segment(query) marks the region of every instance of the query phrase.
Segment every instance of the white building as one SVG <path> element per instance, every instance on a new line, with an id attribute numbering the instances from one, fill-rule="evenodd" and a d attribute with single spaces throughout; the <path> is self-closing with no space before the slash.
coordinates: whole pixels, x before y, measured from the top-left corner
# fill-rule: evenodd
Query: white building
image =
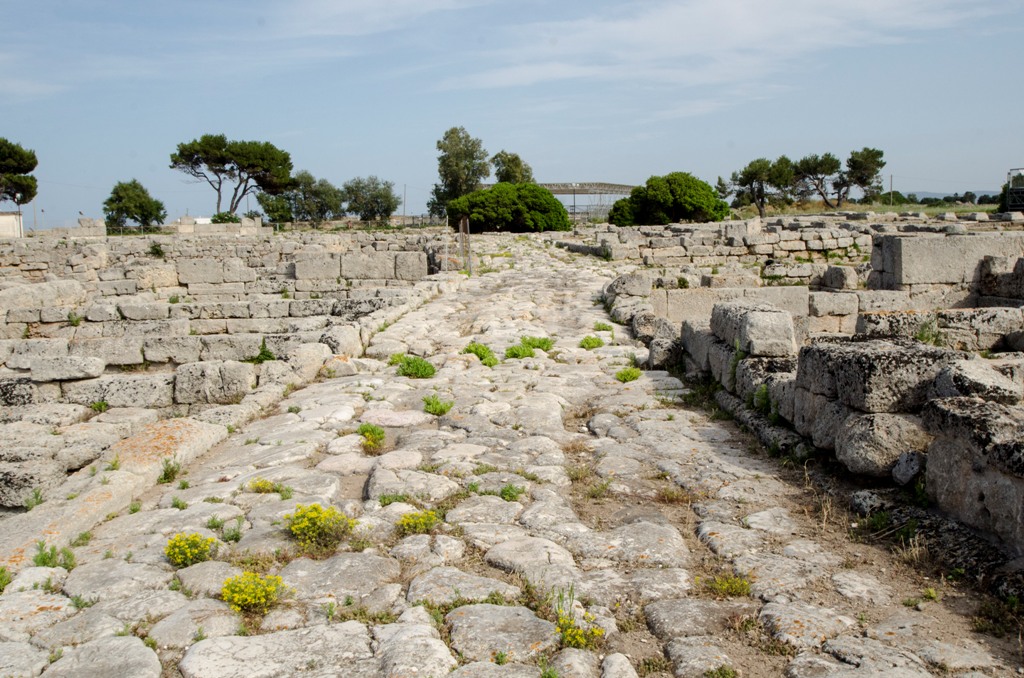
<path id="1" fill-rule="evenodd" d="M 19 238 L 24 237 L 24 233 L 22 219 L 22 215 L 18 212 L 0 212 L 0 238 Z"/>

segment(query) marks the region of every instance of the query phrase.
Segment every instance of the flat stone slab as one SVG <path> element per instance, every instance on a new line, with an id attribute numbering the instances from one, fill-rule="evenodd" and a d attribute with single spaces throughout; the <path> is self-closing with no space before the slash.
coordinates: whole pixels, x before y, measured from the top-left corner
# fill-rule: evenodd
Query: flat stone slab
<path id="1" fill-rule="evenodd" d="M 883 584 L 875 577 L 869 574 L 850 571 L 842 571 L 832 575 L 831 579 L 838 593 L 849 599 L 870 603 L 874 605 L 885 605 L 892 601 L 892 593 L 891 588 Z"/>
<path id="2" fill-rule="evenodd" d="M 521 592 L 519 588 L 498 580 L 465 573 L 453 567 L 437 567 L 417 577 L 410 583 L 407 598 L 410 603 L 429 602 L 438 606 L 458 600 L 481 601 L 494 593 L 509 599 L 513 599 L 519 596 Z"/>
<path id="3" fill-rule="evenodd" d="M 591 532 L 578 535 L 568 541 L 570 548 L 579 555 L 590 558 L 600 558 L 629 563 L 643 567 L 683 567 L 688 561 L 689 551 L 682 537 L 673 526 L 644 522 L 620 526 L 608 532 Z"/>
<path id="4" fill-rule="evenodd" d="M 38 676 L 49 665 L 48 652 L 40 649 L 27 642 L 0 642 L 0 676 L 10 676 L 18 678 Z"/>
<path id="5" fill-rule="evenodd" d="M 835 658 L 847 666 L 859 669 L 858 673 L 870 675 L 898 676 L 902 678 L 926 677 L 932 674 L 927 670 L 923 660 L 908 650 L 887 645 L 874 639 L 844 635 L 827 641 L 822 647 L 822 652 Z"/>
<path id="6" fill-rule="evenodd" d="M 674 639 L 666 645 L 666 654 L 673 664 L 675 677 L 700 677 L 724 665 L 729 666 L 733 662 L 717 644 L 717 640 L 711 636 L 697 636 Z"/>
<path id="7" fill-rule="evenodd" d="M 448 674 L 449 678 L 538 678 L 541 670 L 535 666 L 516 664 L 497 665 L 489 661 L 481 661 L 467 664 Z"/>
<path id="8" fill-rule="evenodd" d="M 749 553 L 734 559 L 734 566 L 737 572 L 748 577 L 751 581 L 751 591 L 757 596 L 769 601 L 776 596 L 807 587 L 826 574 L 824 568 L 816 564 L 771 553 Z"/>
<path id="9" fill-rule="evenodd" d="M 777 507 L 745 516 L 742 520 L 743 525 L 748 528 L 779 535 L 789 535 L 798 533 L 799 529 L 785 508 Z"/>
<path id="10" fill-rule="evenodd" d="M 529 608 L 479 604 L 456 608 L 444 618 L 451 627 L 451 647 L 471 661 L 489 661 L 499 652 L 504 652 L 511 661 L 524 661 L 557 646 L 559 641 L 553 623 L 537 618 Z"/>
<path id="11" fill-rule="evenodd" d="M 446 676 L 458 663 L 440 637 L 436 628 L 430 623 L 399 623 L 375 627 L 373 632 L 376 639 L 380 644 L 378 655 L 384 676 L 398 678 L 402 676 Z"/>
<path id="12" fill-rule="evenodd" d="M 161 665 L 156 653 L 144 645 L 142 639 L 132 636 L 117 636 L 96 640 L 77 647 L 66 649 L 63 654 L 46 672 L 46 676 L 62 678 L 109 678 L 113 676 L 131 676 L 135 678 L 159 678 L 161 674 Z"/>
<path id="13" fill-rule="evenodd" d="M 361 422 L 374 424 L 379 426 L 396 428 L 403 427 L 420 426 L 432 422 L 434 417 L 426 412 L 410 410 L 393 410 L 382 408 L 367 409 L 359 418 Z"/>
<path id="14" fill-rule="evenodd" d="M 485 555 L 485 561 L 494 567 L 522 575 L 536 585 L 543 583 L 548 586 L 555 586 L 565 583 L 572 578 L 576 570 L 572 555 L 569 551 L 550 540 L 535 537 L 509 539 L 489 549 Z"/>
<path id="15" fill-rule="evenodd" d="M 174 573 L 156 566 L 139 563 L 129 563 L 119 559 L 107 559 L 79 566 L 70 573 L 64 584 L 63 591 L 69 596 L 80 596 L 86 599 L 105 600 L 115 598 L 124 598 L 142 590 L 167 588 Z"/>
<path id="16" fill-rule="evenodd" d="M 284 583 L 294 589 L 296 597 L 301 600 L 314 600 L 329 599 L 342 600 L 351 595 L 356 601 L 399 577 L 402 568 L 396 560 L 372 554 L 360 553 L 342 553 L 321 561 L 302 558 L 293 561 L 283 568 L 280 573 Z"/>
<path id="17" fill-rule="evenodd" d="M 373 500 L 385 494 L 404 494 L 420 498 L 429 502 L 437 502 L 461 490 L 459 484 L 450 479 L 440 475 L 407 469 L 393 470 L 375 466 L 367 484 L 367 496 Z"/>
<path id="18" fill-rule="evenodd" d="M 32 643 L 38 646 L 50 650 L 66 646 L 77 646 L 104 637 L 113 637 L 124 628 L 125 624 L 120 620 L 91 606 L 66 620 L 36 632 L 32 637 Z M 6 675 L 1 669 L 0 675 Z M 0 649 L 0 657 L 4 653 Z"/>
<path id="19" fill-rule="evenodd" d="M 488 523 L 511 524 L 515 522 L 523 511 L 523 505 L 518 502 L 507 502 L 499 497 L 490 495 L 471 497 L 460 503 L 446 514 L 446 522 L 459 524 L 472 523 Z"/>
<path id="20" fill-rule="evenodd" d="M 206 561 L 178 570 L 176 574 L 183 589 L 191 594 L 196 596 L 219 597 L 225 580 L 242 574 L 243 570 L 224 561 Z"/>
<path id="21" fill-rule="evenodd" d="M 0 641 L 24 642 L 29 640 L 31 634 L 39 630 L 62 621 L 74 615 L 77 611 L 69 598 L 61 595 L 48 593 L 41 589 L 30 589 L 25 591 L 17 591 L 0 596 Z"/>
<path id="22" fill-rule="evenodd" d="M 374 658 L 370 645 L 371 639 L 364 625 L 354 621 L 245 637 L 239 636 L 205 639 L 188 649 L 178 667 L 184 678 L 249 678 L 255 675 L 266 676 L 290 676 L 300 672 L 310 676 L 345 676 L 349 678 L 379 678 L 379 662 Z"/>
<path id="23" fill-rule="evenodd" d="M 761 610 L 759 617 L 771 634 L 778 640 L 800 649 L 808 649 L 820 647 L 825 641 L 841 633 L 854 624 L 854 620 L 829 609 L 797 602 L 787 604 L 769 603 Z"/>
<path id="24" fill-rule="evenodd" d="M 231 610 L 227 604 L 218 600 L 201 599 L 193 601 L 158 622 L 149 630 L 148 637 L 152 638 L 160 648 L 185 648 L 195 643 L 201 628 L 202 636 L 209 638 L 237 635 L 240 617 Z"/>
<path id="25" fill-rule="evenodd" d="M 643 608 L 650 629 L 657 637 L 666 642 L 675 638 L 705 636 L 722 630 L 730 617 L 755 613 L 757 608 L 752 602 L 740 601 L 720 601 L 700 599 L 669 599 L 651 603 Z"/>
<path id="26" fill-rule="evenodd" d="M 764 539 L 763 533 L 736 525 L 709 520 L 701 523 L 697 531 L 698 537 L 704 542 L 717 554 L 727 558 L 732 558 L 758 549 L 763 545 Z"/>

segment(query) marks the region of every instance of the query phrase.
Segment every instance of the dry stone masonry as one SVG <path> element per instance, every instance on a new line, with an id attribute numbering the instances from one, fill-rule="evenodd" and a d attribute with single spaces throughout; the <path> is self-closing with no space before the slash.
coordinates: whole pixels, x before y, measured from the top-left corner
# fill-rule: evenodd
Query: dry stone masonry
<path id="1" fill-rule="evenodd" d="M 867 519 L 845 511 L 855 485 L 808 466 L 785 464 L 766 452 L 830 450 L 856 473 L 914 485 L 922 477 L 939 505 L 1013 545 L 1022 373 L 1007 345 L 1021 328 L 1000 312 L 1020 305 L 946 308 L 917 303 L 946 297 L 929 290 L 876 289 L 864 255 L 885 247 L 873 231 L 907 226 L 814 218 L 805 224 L 821 237 L 772 240 L 773 227 L 749 223 L 625 229 L 600 228 L 596 236 L 638 250 L 636 259 L 586 256 L 581 238 L 493 235 L 476 238 L 477 276 L 444 273 L 444 239 L 433 235 L 297 234 L 209 239 L 70 239 L 49 249 L 4 241 L 2 376 L 0 562 L 9 578 L 0 592 L 0 676 L 137 676 L 199 678 L 270 676 L 608 678 L 718 676 L 1014 676 L 1022 666 L 1016 640 L 975 633 L 982 595 L 966 583 L 984 575 L 1013 584 L 991 568 L 995 555 L 943 579 L 875 542 Z M 819 243 L 830 252 L 848 237 L 862 252 L 811 262 L 806 285 L 784 285 L 750 256 L 775 256 L 777 243 Z M 315 503 L 346 515 L 341 544 L 312 548 L 296 540 L 293 517 Z M 283 597 L 260 613 L 235 610 L 224 582 L 247 573 L 280 577 Z M 682 404 L 700 390 L 673 375 L 707 373 L 724 387 L 717 395 L 766 445 L 711 413 Z M 979 298 L 1014 298 L 1016 263 L 1001 259 L 958 285 Z M 173 562 L 167 545 L 178 534 L 212 546 L 208 558 Z M 643 248 L 682 248 L 679 238 L 700 236 L 700 247 L 745 249 L 746 254 L 652 254 Z M 898 334 L 858 329 L 884 309 L 901 316 Z M 920 527 L 964 530 L 922 510 Z M 1002 237 L 1010 235 L 937 236 L 946 222 L 901 237 Z M 494 362 L 464 350 L 472 341 L 494 350 Z M 878 492 L 853 494 L 858 505 L 890 500 Z M 406 371 L 410 356 L 425 359 L 433 370 Z M 947 341 L 921 344 L 922 324 Z M 893 504 L 894 522 L 911 510 Z M 999 359 L 976 357 L 982 344 Z"/>

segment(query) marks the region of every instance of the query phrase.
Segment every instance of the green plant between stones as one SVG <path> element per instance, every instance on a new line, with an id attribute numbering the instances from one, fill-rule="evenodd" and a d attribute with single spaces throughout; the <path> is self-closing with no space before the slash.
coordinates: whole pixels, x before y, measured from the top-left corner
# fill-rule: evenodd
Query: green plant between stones
<path id="1" fill-rule="evenodd" d="M 234 610 L 241 613 L 264 615 L 276 603 L 278 599 L 286 590 L 283 580 L 280 576 L 272 575 L 263 575 L 253 572 L 245 572 L 242 574 L 225 580 L 221 591 L 222 599 Z"/>
<path id="2" fill-rule="evenodd" d="M 589 335 L 580 340 L 579 347 L 589 351 L 604 346 L 604 341 L 599 337 L 593 335 Z"/>
<path id="3" fill-rule="evenodd" d="M 316 503 L 308 506 L 297 504 L 294 513 L 286 514 L 284 518 L 289 530 L 306 552 L 312 555 L 318 555 L 333 552 L 344 538 L 356 526 L 356 521 L 352 520 L 332 506 L 325 508 Z"/>
<path id="4" fill-rule="evenodd" d="M 489 347 L 481 343 L 476 342 L 472 342 L 463 349 L 462 353 L 476 355 L 484 366 L 493 367 L 499 363 L 498 359 Z"/>
<path id="5" fill-rule="evenodd" d="M 622 383 L 626 383 L 634 381 L 638 379 L 642 376 L 642 371 L 635 367 L 627 367 L 615 373 L 615 379 Z"/>
<path id="6" fill-rule="evenodd" d="M 422 400 L 424 404 L 424 411 L 429 414 L 436 416 L 442 416 L 448 413 L 454 405 L 454 401 L 445 401 L 435 394 L 432 394 L 428 396 L 424 396 Z"/>

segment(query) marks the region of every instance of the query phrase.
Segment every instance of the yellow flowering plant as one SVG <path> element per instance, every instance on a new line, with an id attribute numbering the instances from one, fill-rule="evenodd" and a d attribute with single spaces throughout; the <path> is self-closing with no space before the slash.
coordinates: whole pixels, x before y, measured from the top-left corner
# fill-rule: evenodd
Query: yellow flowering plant
<path id="1" fill-rule="evenodd" d="M 286 514 L 284 518 L 291 533 L 298 540 L 301 547 L 309 554 L 316 555 L 333 551 L 347 534 L 355 527 L 356 522 L 333 507 L 324 508 L 319 503 L 306 506 L 297 504 L 294 513 Z"/>
<path id="2" fill-rule="evenodd" d="M 187 567 L 191 565 L 209 560 L 215 552 L 216 539 L 209 537 L 205 537 L 197 533 L 186 534 L 178 533 L 169 540 L 165 547 L 165 555 L 172 564 L 178 568 Z"/>
<path id="3" fill-rule="evenodd" d="M 264 614 L 276 603 L 278 598 L 287 590 L 281 577 L 274 575 L 263 575 L 253 572 L 245 572 L 225 580 L 221 590 L 222 599 L 234 610 L 241 613 Z"/>

